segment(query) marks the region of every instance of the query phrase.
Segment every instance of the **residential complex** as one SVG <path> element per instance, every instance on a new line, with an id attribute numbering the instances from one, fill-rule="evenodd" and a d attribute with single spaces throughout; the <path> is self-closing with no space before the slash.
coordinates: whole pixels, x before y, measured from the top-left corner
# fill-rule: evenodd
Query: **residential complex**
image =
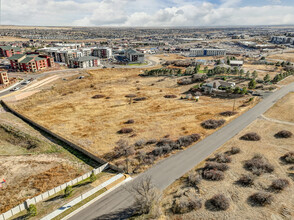
<path id="1" fill-rule="evenodd" d="M 11 64 L 11 68 L 14 70 L 28 72 L 35 72 L 46 69 L 50 67 L 54 67 L 54 61 L 52 57 L 46 55 L 32 54 L 17 54 L 9 58 Z"/>
<path id="2" fill-rule="evenodd" d="M 125 51 L 125 55 L 131 64 L 132 63 L 144 63 L 145 59 L 144 58 L 144 54 L 140 52 L 136 52 L 138 51 L 131 49 L 129 49 Z"/>
<path id="3" fill-rule="evenodd" d="M 21 54 L 22 52 L 20 48 L 19 47 L 5 46 L 0 46 L 0 57 L 10 57 L 16 54 Z"/>
<path id="4" fill-rule="evenodd" d="M 112 49 L 107 47 L 102 47 L 98 48 L 94 48 L 92 54 L 93 56 L 98 57 L 102 59 L 108 59 L 112 57 Z"/>
<path id="5" fill-rule="evenodd" d="M 84 57 L 80 57 L 72 59 L 69 62 L 69 67 L 72 68 L 81 68 L 98 67 L 96 66 L 100 65 L 100 61 L 97 57 L 89 56 L 82 56 Z"/>
<path id="6" fill-rule="evenodd" d="M 190 57 L 205 56 L 222 56 L 226 55 L 226 50 L 224 49 L 190 49 L 189 57 L 190 55 Z"/>

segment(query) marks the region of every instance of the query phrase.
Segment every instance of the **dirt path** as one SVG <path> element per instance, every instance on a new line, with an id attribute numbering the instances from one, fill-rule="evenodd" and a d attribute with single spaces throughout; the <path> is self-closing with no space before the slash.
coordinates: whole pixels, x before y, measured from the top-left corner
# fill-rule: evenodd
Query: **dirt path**
<path id="1" fill-rule="evenodd" d="M 281 123 L 282 124 L 294 126 L 294 123 L 285 121 L 278 120 L 266 117 L 267 116 L 261 115 L 260 118 L 265 120 L 277 123 Z"/>

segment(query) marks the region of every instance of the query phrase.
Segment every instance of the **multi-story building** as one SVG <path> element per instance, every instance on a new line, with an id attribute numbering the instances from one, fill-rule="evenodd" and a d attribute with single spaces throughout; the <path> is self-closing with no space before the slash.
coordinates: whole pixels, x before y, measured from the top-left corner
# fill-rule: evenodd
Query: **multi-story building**
<path id="1" fill-rule="evenodd" d="M 98 57 L 102 59 L 108 59 L 112 57 L 112 49 L 107 47 L 102 47 L 98 48 L 94 48 L 92 52 L 92 56 Z"/>
<path id="2" fill-rule="evenodd" d="M 46 55 L 32 54 L 18 54 L 9 58 L 11 64 L 11 68 L 14 70 L 29 72 L 35 72 L 46 69 L 50 67 L 54 67 L 54 59 L 51 57 Z"/>
<path id="3" fill-rule="evenodd" d="M 129 49 L 125 51 L 125 55 L 131 64 L 132 63 L 144 63 L 145 59 L 144 58 L 144 54 L 136 51 L 137 50 Z"/>
<path id="4" fill-rule="evenodd" d="M 274 36 L 271 38 L 271 42 L 277 44 L 292 44 L 293 46 L 294 42 L 294 37 L 278 36 Z"/>
<path id="5" fill-rule="evenodd" d="M 0 69 L 0 84 L 6 85 L 9 84 L 9 79 L 6 71 L 1 71 Z"/>
<path id="6" fill-rule="evenodd" d="M 79 57 L 69 60 L 69 67 L 72 68 L 81 68 L 96 67 L 101 64 L 99 58 L 91 56 L 82 56 L 84 57 Z"/>
<path id="7" fill-rule="evenodd" d="M 190 49 L 189 57 L 190 55 L 190 57 L 205 56 L 225 56 L 226 54 L 226 50 L 224 49 L 201 49 L 195 48 L 197 49 Z"/>
<path id="8" fill-rule="evenodd" d="M 5 46 L 0 46 L 0 57 L 10 57 L 16 54 L 21 54 L 22 52 L 20 48 L 19 47 Z"/>

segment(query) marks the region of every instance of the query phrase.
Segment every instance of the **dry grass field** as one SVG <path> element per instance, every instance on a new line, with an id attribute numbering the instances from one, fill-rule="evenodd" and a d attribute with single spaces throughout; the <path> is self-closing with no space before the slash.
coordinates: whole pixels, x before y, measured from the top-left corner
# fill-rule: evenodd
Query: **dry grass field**
<path id="1" fill-rule="evenodd" d="M 197 133 L 203 137 L 212 133 L 214 130 L 205 130 L 200 125 L 201 122 L 208 119 L 221 119 L 220 112 L 232 110 L 234 101 L 229 99 L 220 99 L 201 96 L 199 102 L 183 100 L 180 99 L 181 96 L 186 97 L 182 93 L 188 90 L 191 86 L 177 87 L 176 78 L 153 77 L 145 78 L 137 76 L 144 70 L 136 69 L 104 69 L 100 70 L 90 71 L 90 75 L 81 80 L 75 78 L 71 78 L 66 81 L 58 80 L 53 87 L 43 91 L 15 104 L 17 109 L 37 122 L 62 135 L 80 145 L 89 151 L 101 157 L 112 151 L 120 139 L 128 140 L 129 144 L 133 144 L 139 140 L 159 139 L 168 135 L 170 139 L 175 139 L 181 136 Z M 245 97 L 236 100 L 236 107 L 239 114 L 225 119 L 228 121 L 252 107 L 256 102 L 248 103 L 244 106 L 249 98 Z M 145 97 L 147 99 L 140 101 L 133 101 L 131 105 L 128 98 L 124 97 L 129 94 L 135 94 L 137 98 Z M 129 134 L 118 134 L 117 132 L 123 128 L 131 128 L 135 131 Z M 164 95 L 177 95 L 177 98 L 170 99 L 164 98 Z M 147 146 L 143 149 L 148 152 L 154 149 L 154 146 Z M 93 99 L 94 95 L 103 95 L 103 98 Z M 134 124 L 124 124 L 130 119 L 134 120 Z"/>
<path id="2" fill-rule="evenodd" d="M 285 61 L 294 62 L 294 53 L 284 53 L 282 54 L 277 54 L 268 56 L 267 58 L 272 59 L 283 60 Z"/>
<path id="3" fill-rule="evenodd" d="M 280 73 L 282 70 L 282 68 L 278 67 L 273 66 L 275 65 L 260 65 L 244 64 L 243 69 L 245 70 L 245 74 L 247 71 L 254 72 L 252 71 L 257 71 L 258 75 L 258 78 L 263 79 L 266 74 L 269 74 L 271 78 L 274 78 L 275 75 Z"/>
<path id="4" fill-rule="evenodd" d="M 10 209 L 28 199 L 42 193 L 66 182 L 89 171 L 91 167 L 87 165 L 66 151 L 60 146 L 50 141 L 39 132 L 31 127 L 15 116 L 7 112 L 1 106 L 0 111 L 0 180 L 5 179 L 6 183 L 0 189 L 0 214 Z"/>
<path id="5" fill-rule="evenodd" d="M 266 117 L 289 122 L 294 122 L 294 114 L 293 116 L 294 110 L 294 93 L 290 93 L 284 97 L 275 104 L 272 108 L 268 110 L 265 114 Z"/>
<path id="6" fill-rule="evenodd" d="M 287 153 L 294 150 L 293 137 L 286 139 L 276 138 L 275 134 L 282 130 L 287 130 L 294 133 L 294 126 L 277 123 L 261 119 L 257 119 L 239 134 L 221 147 L 216 153 L 224 153 L 230 151 L 231 147 L 238 147 L 242 150 L 239 154 L 231 155 L 232 162 L 228 164 L 229 170 L 225 172 L 225 179 L 221 181 L 213 181 L 203 180 L 195 187 L 189 186 L 187 182 L 187 174 L 175 182 L 164 192 L 165 196 L 163 202 L 163 211 L 166 219 L 231 219 L 235 220 L 240 219 L 294 219 L 294 197 L 292 196 L 294 193 L 294 179 L 293 164 L 285 164 L 280 158 Z M 265 173 L 259 176 L 255 176 L 254 185 L 245 187 L 237 183 L 241 175 L 252 173 L 244 168 L 245 160 L 249 160 L 256 155 L 262 155 L 270 164 L 274 166 L 274 171 L 271 173 Z M 202 206 L 199 210 L 190 212 L 185 214 L 174 215 L 171 210 L 171 204 L 179 193 L 186 190 L 196 191 L 196 195 L 202 200 Z M 225 211 L 220 211 L 212 210 L 207 201 L 217 194 L 223 194 L 228 198 L 230 205 L 229 209 Z M 262 207 L 252 204 L 248 198 L 253 194 L 260 191 L 269 193 L 273 196 L 273 200 L 272 204 Z M 270 186 L 272 182 L 279 178 L 287 179 L 291 184 L 281 192 L 274 191 Z M 261 141 L 248 141 L 240 140 L 240 137 L 249 132 L 257 132 L 261 137 Z M 290 111 L 293 105 L 290 103 L 284 103 L 284 110 Z M 195 172 L 204 166 L 204 161 L 190 172 Z M 276 105 L 269 111 L 274 111 L 278 112 Z M 209 158 L 215 158 L 212 154 Z"/>

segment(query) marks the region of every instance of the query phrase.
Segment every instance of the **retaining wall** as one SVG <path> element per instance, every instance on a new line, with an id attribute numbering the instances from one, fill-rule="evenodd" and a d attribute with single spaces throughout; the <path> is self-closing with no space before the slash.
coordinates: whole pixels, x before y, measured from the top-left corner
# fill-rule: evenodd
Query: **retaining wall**
<path id="1" fill-rule="evenodd" d="M 109 167 L 109 164 L 107 163 L 87 173 L 82 176 L 78 177 L 77 178 L 70 181 L 54 188 L 35 197 L 30 199 L 28 199 L 23 203 L 2 214 L 0 214 L 0 220 L 5 220 L 11 217 L 12 216 L 17 214 L 22 211 L 26 210 L 29 206 L 31 204 L 35 204 L 39 202 L 43 201 L 53 195 L 63 190 L 68 186 L 70 186 L 74 185 L 79 182 L 90 177 L 91 174 L 94 173 L 96 175 L 100 173 Z"/>
<path id="2" fill-rule="evenodd" d="M 1 102 L 3 106 L 7 108 L 9 110 L 14 114 L 23 120 L 30 124 L 47 133 L 59 140 L 65 143 L 74 149 L 79 151 L 80 152 L 81 152 L 92 159 L 101 164 L 105 164 L 108 163 L 108 162 L 102 159 L 87 151 L 81 147 L 76 144 L 57 134 L 53 132 L 41 125 L 40 125 L 32 120 L 26 116 L 22 115 L 22 114 L 15 110 L 2 100 Z M 109 167 L 114 170 L 119 172 L 123 173 L 123 170 L 114 165 L 110 164 L 109 163 Z"/>

